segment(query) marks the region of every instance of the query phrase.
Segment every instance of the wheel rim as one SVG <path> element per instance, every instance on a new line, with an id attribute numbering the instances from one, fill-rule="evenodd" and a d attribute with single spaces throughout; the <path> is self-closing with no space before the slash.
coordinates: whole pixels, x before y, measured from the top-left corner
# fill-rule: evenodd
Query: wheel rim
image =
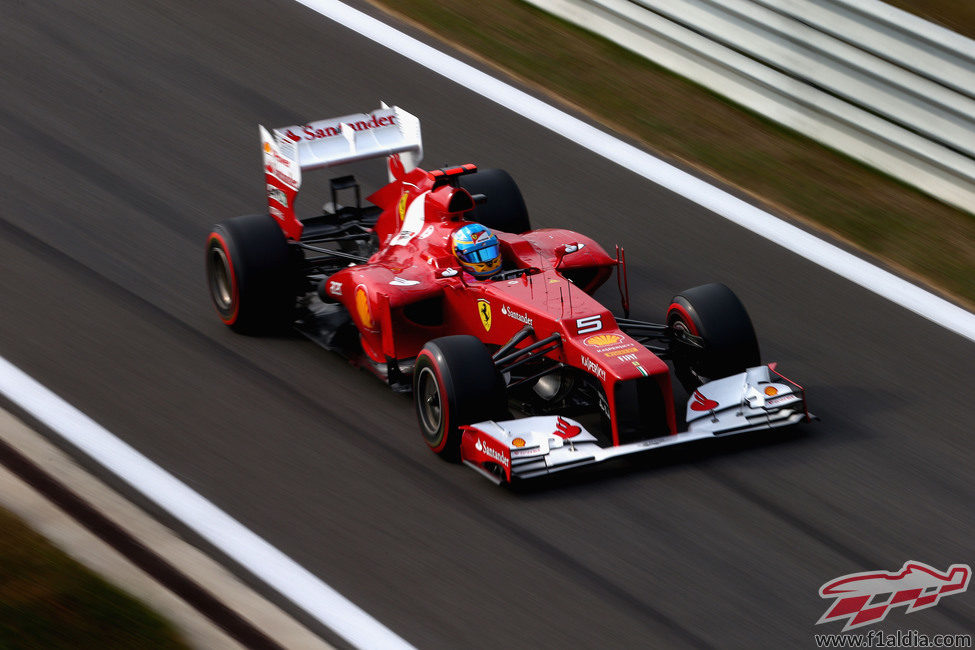
<path id="1" fill-rule="evenodd" d="M 671 318 L 670 325 L 675 331 L 680 331 L 687 334 L 693 335 L 692 329 L 680 314 L 676 314 Z M 707 378 L 700 374 L 699 369 L 695 363 L 689 361 L 683 363 L 684 370 L 695 380 L 698 385 L 706 382 Z"/>
<path id="2" fill-rule="evenodd" d="M 226 313 L 232 312 L 233 302 L 233 286 L 232 273 L 228 257 L 222 247 L 218 245 L 211 245 L 208 261 L 211 294 L 215 303 L 220 311 Z"/>
<path id="3" fill-rule="evenodd" d="M 692 334 L 691 328 L 687 324 L 681 316 L 677 316 L 672 319 L 670 325 L 675 331 L 679 331 L 685 334 Z"/>
<path id="4" fill-rule="evenodd" d="M 429 367 L 425 367 L 420 370 L 417 393 L 418 409 L 424 435 L 431 443 L 435 443 L 438 439 L 443 417 L 443 405 L 441 399 L 439 382 L 433 369 Z"/>

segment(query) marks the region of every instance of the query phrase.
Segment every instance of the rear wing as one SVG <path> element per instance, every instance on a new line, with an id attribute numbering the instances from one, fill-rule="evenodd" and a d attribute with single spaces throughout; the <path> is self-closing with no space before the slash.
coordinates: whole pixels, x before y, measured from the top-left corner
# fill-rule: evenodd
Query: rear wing
<path id="1" fill-rule="evenodd" d="M 422 160 L 422 146 L 419 121 L 416 117 L 398 107 L 388 107 L 383 103 L 381 108 L 369 113 L 354 114 L 312 122 L 304 125 L 295 125 L 273 129 L 273 134 L 278 141 L 285 140 L 295 143 L 297 159 L 302 170 L 310 170 L 398 153 L 408 172 Z"/>
<path id="2" fill-rule="evenodd" d="M 398 155 L 406 171 L 413 170 L 422 158 L 422 143 L 418 118 L 400 108 L 382 103 L 380 108 L 368 114 L 364 113 L 354 114 L 297 125 L 277 128 L 270 132 L 263 126 L 259 127 L 262 142 L 269 211 L 278 221 L 287 237 L 294 240 L 300 239 L 302 227 L 294 212 L 294 200 L 300 187 L 302 171 L 324 168 L 377 157 Z"/>

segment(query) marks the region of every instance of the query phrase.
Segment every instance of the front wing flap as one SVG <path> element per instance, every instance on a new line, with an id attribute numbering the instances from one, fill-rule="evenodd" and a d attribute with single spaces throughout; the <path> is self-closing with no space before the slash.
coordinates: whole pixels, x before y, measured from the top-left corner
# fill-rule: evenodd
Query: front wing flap
<path id="1" fill-rule="evenodd" d="M 568 469 L 600 462 L 619 456 L 710 438 L 792 425 L 810 419 L 803 388 L 777 373 L 773 366 L 756 366 L 742 373 L 703 384 L 690 398 L 687 408 L 688 431 L 611 447 L 600 446 L 596 437 L 575 420 L 561 416 L 539 416 L 499 422 L 485 421 L 464 427 L 460 453 L 463 462 L 496 483 L 537 477 Z"/>

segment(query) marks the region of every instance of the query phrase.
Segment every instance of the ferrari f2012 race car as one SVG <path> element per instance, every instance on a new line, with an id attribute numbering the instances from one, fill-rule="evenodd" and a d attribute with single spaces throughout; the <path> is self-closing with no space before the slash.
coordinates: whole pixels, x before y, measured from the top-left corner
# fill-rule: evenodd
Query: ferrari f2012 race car
<path id="1" fill-rule="evenodd" d="M 629 314 L 624 255 L 619 246 L 612 256 L 589 237 L 564 229 L 533 229 L 519 188 L 507 173 L 466 164 L 427 171 L 416 167 L 423 154 L 418 120 L 402 109 L 384 105 L 375 111 L 270 130 L 260 127 L 268 211 L 229 219 L 215 226 L 207 239 L 206 266 L 211 298 L 223 322 L 235 331 L 254 334 L 292 326 L 312 340 L 376 374 L 396 391 L 412 392 L 420 431 L 430 449 L 443 457 L 460 460 L 496 483 L 527 479 L 628 454 L 718 436 L 790 425 L 809 419 L 803 388 L 760 361 L 756 337 L 748 314 L 733 292 L 717 282 L 679 292 L 670 303 L 663 324 L 615 316 L 591 296 L 615 271 L 625 314 Z M 294 208 L 304 172 L 376 157 L 386 157 L 389 182 L 362 202 L 359 184 L 352 175 L 331 178 L 331 200 L 320 214 L 299 219 Z M 476 223 L 488 227 L 496 238 L 501 267 L 480 280 L 459 262 L 453 238 L 458 229 Z M 668 359 L 690 398 L 686 407 L 686 431 L 679 431 Z"/>

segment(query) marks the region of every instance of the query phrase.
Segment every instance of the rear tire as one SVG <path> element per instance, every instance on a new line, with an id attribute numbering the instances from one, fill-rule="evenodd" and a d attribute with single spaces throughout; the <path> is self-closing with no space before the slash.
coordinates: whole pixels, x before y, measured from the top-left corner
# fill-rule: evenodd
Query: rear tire
<path id="1" fill-rule="evenodd" d="M 488 420 L 505 418 L 507 414 L 504 383 L 485 345 L 475 337 L 467 335 L 454 335 L 435 339 L 428 342 L 420 352 L 414 365 L 413 384 L 414 400 L 419 426 L 425 441 L 433 452 L 448 460 L 458 460 L 463 425 Z"/>
<path id="2" fill-rule="evenodd" d="M 283 329 L 293 321 L 297 288 L 294 258 L 284 235 L 271 215 L 249 215 L 228 219 L 215 226 L 208 237 L 206 259 L 206 270 L 211 299 L 224 323 L 238 333 L 251 334 L 269 333 Z"/>
<path id="3" fill-rule="evenodd" d="M 681 346 L 676 350 L 673 361 L 677 377 L 689 394 L 704 382 L 736 374 L 760 364 L 760 354 L 757 339 L 750 319 L 742 303 L 730 288 L 720 283 L 711 283 L 683 291 L 673 298 L 667 313 L 667 324 L 674 330 L 682 329 L 704 340 L 704 350 Z"/>
<path id="4" fill-rule="evenodd" d="M 519 234 L 532 230 L 526 206 L 521 193 L 516 183 L 506 171 L 499 169 L 482 169 L 473 174 L 460 177 L 460 186 L 473 195 L 484 194 L 487 200 L 474 208 L 467 218 L 491 229 L 509 233 Z"/>

